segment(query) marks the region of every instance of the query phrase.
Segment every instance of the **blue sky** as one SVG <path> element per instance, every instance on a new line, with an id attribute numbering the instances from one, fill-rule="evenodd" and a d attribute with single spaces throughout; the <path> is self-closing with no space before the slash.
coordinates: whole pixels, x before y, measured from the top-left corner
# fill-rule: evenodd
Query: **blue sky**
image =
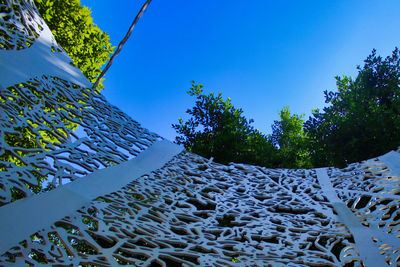
<path id="1" fill-rule="evenodd" d="M 246 117 L 254 119 L 254 127 L 265 133 L 270 133 L 273 121 L 278 119 L 277 112 L 287 105 L 293 113 L 310 116 L 312 109 L 321 108 L 325 105 L 322 91 L 336 89 L 334 75 L 357 75 L 356 66 L 361 65 L 374 47 L 379 55 L 388 56 L 395 46 L 400 46 L 400 0 L 331 0 L 278 1 L 266 0 L 238 1 L 206 0 L 197 1 L 187 0 L 171 0 L 167 1 L 153 0 L 148 9 L 135 28 L 130 39 L 116 59 L 106 75 L 104 94 L 108 100 L 147 128 L 173 141 L 176 132 L 170 127 L 181 117 L 186 118 L 185 111 L 194 105 L 195 99 L 185 94 L 192 80 L 204 84 L 206 92 L 221 92 L 224 98 L 230 97 L 234 105 L 243 109 Z M 95 24 L 110 35 L 112 44 L 117 47 L 144 1 L 121 0 L 117 1 L 81 0 L 82 5 L 90 7 Z"/>

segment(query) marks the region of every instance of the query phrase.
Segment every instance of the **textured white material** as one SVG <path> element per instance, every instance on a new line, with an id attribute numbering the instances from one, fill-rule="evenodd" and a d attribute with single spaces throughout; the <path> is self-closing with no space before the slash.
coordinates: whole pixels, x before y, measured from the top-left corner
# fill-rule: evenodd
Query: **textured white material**
<path id="1" fill-rule="evenodd" d="M 0 50 L 0 84 L 5 88 L 29 79 L 42 76 L 44 74 L 51 77 L 57 77 L 71 82 L 80 86 L 90 88 L 92 85 L 76 66 L 71 65 L 72 61 L 68 55 L 65 52 L 51 51 L 51 47 L 54 46 L 58 47 L 51 32 L 48 28 L 46 24 L 43 24 L 43 29 L 39 36 L 30 48 L 22 50 L 13 50 L 9 51 L 5 50 Z"/>
<path id="2" fill-rule="evenodd" d="M 136 179 L 128 185 L 110 194 L 97 198 L 67 217 L 56 221 L 53 225 L 35 233 L 4 254 L 3 261 L 17 265 L 24 263 L 70 264 L 74 265 L 87 264 L 110 266 L 117 264 L 129 264 L 137 266 L 172 266 L 176 265 L 201 266 L 264 266 L 270 264 L 274 266 L 359 266 L 397 266 L 400 258 L 398 231 L 400 212 L 395 210 L 391 218 L 386 218 L 389 211 L 398 203 L 385 197 L 385 193 L 375 192 L 376 197 L 368 198 L 368 202 L 362 203 L 369 191 L 362 189 L 363 181 L 374 180 L 383 181 L 389 178 L 376 161 L 353 164 L 345 169 L 328 168 L 320 180 L 316 174 L 322 170 L 294 170 L 272 169 L 242 164 L 221 165 L 193 154 L 185 153 L 177 156 L 162 168 Z M 380 221 L 379 229 L 364 224 Z M 377 189 L 383 184 L 378 182 L 373 190 Z M 348 196 L 344 185 L 352 191 Z M 375 239 L 371 245 L 371 236 Z M 333 214 L 334 209 L 339 216 Z"/>
<path id="3" fill-rule="evenodd" d="M 346 205 L 339 199 L 327 173 L 326 168 L 320 168 L 316 170 L 318 181 L 325 195 L 331 203 L 333 207 L 337 213 L 340 219 L 346 226 L 354 237 L 357 248 L 359 249 L 361 258 L 366 265 L 367 266 L 385 266 L 385 260 L 383 256 L 379 254 L 378 247 L 377 245 L 373 243 L 373 239 L 374 235 L 369 227 L 362 226 L 359 220 L 354 215 Z"/>
<path id="4" fill-rule="evenodd" d="M 0 4 L 0 26 L 2 31 L 0 31 L 0 50 L 20 50 L 25 49 L 31 46 L 39 35 L 43 28 L 44 22 L 35 9 L 33 0 L 24 0 L 20 1 L 16 0 L 2 0 Z"/>
<path id="5" fill-rule="evenodd" d="M 391 151 L 379 157 L 379 160 L 385 164 L 390 170 L 390 171 L 392 174 L 397 176 L 400 177 L 400 153 L 393 151 Z M 396 196 L 399 197 L 400 197 L 400 196 Z"/>
<path id="6" fill-rule="evenodd" d="M 109 194 L 123 187 L 136 179 L 161 167 L 184 149 L 177 145 L 164 140 L 156 143 L 133 159 L 116 166 L 96 171 L 88 176 L 77 181 L 57 188 L 49 192 L 17 201 L 5 206 L 0 207 L 0 213 L 3 217 L 0 221 L 0 255 L 8 249 L 18 242 L 31 234 L 51 225 L 56 221 L 71 214 L 97 197 Z"/>
<path id="7" fill-rule="evenodd" d="M 351 164 L 344 169 L 339 169 L 329 168 L 328 173 L 331 182 L 339 199 L 345 203 L 350 209 L 353 214 L 363 226 L 368 227 L 365 232 L 362 228 L 358 228 L 361 236 L 365 235 L 373 238 L 374 245 L 379 247 L 379 252 L 384 256 L 387 263 L 392 266 L 398 266 L 400 259 L 400 201 L 399 197 L 400 189 L 400 179 L 392 174 L 392 171 L 377 159 L 373 159 L 362 163 L 357 163 Z"/>
<path id="8" fill-rule="evenodd" d="M 8 251 L 3 259 L 13 262 L 17 265 L 26 262 L 36 264 L 42 258 L 42 263 L 79 265 L 83 263 L 104 265 L 127 264 L 138 266 L 181 266 L 264 266 L 270 264 L 274 266 L 337 266 L 347 262 L 353 262 L 356 266 L 362 264 L 351 234 L 335 216 L 327 217 L 321 211 L 330 210 L 330 203 L 323 198 L 323 191 L 317 187 L 315 170 L 276 170 L 241 164 L 221 165 L 187 152 L 176 157 L 164 167 L 140 178 L 115 192 L 98 198 L 67 217 L 56 221 L 52 226 L 32 234 L 32 240 L 26 238 L 19 245 Z M 30 254 L 35 255 L 36 260 L 29 259 Z M 59 241 L 53 241 L 56 235 Z M 57 251 L 57 256 L 52 255 Z"/>
<path id="9" fill-rule="evenodd" d="M 352 164 L 343 169 L 334 168 L 303 170 L 272 169 L 242 164 L 223 165 L 187 152 L 177 154 L 183 149 L 166 141 L 145 129 L 117 108 L 109 104 L 102 95 L 85 87 L 85 83 L 73 67 L 69 66 L 69 59 L 54 41 L 30 0 L 6 0 L 0 3 L 0 34 L 1 66 L 6 68 L 0 78 L 0 205 L 0 251 L 0 265 L 111 266 L 126 264 L 137 266 L 391 266 L 400 266 L 400 186 L 398 152 L 393 152 L 378 159 Z M 73 181 L 44 194 L 39 182 L 55 186 Z M 19 66 L 17 60 L 27 65 Z"/>
<path id="10" fill-rule="evenodd" d="M 0 169 L 3 173 L 0 177 L 0 205 L 4 205 L 17 199 L 30 196 L 34 192 L 42 192 L 85 176 L 96 170 L 121 163 L 134 157 L 154 142 L 163 139 L 156 134 L 150 132 L 117 108 L 113 106 L 98 92 L 91 90 L 91 84 L 78 69 L 70 64 L 72 61 L 62 48 L 57 45 L 51 32 L 37 13 L 32 1 L 7 1 L 0 3 L 0 28 L 0 49 L 0 131 Z M 41 188 L 42 184 L 49 188 Z"/>

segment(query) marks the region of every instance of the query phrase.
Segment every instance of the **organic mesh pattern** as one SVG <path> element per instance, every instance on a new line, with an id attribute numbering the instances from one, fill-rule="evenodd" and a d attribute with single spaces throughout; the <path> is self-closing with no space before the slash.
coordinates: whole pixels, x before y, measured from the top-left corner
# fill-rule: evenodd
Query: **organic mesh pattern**
<path id="1" fill-rule="evenodd" d="M 149 132 L 117 108 L 109 104 L 102 95 L 87 89 L 57 78 L 44 76 L 8 88 L 0 92 L 0 107 L 2 111 L 0 115 L 0 138 L 2 146 L 0 153 L 0 168 L 2 172 L 0 179 L 0 203 L 5 204 L 16 198 L 25 197 L 31 193 L 40 191 L 38 180 L 48 180 L 50 187 L 74 180 L 98 169 L 118 164 L 135 156 L 158 139 L 158 135 Z"/>
<path id="2" fill-rule="evenodd" d="M 374 240 L 381 248 L 388 262 L 392 263 L 397 262 L 400 266 L 400 177 L 394 176 L 390 173 L 389 169 L 376 159 L 361 163 L 355 163 L 350 165 L 346 168 L 341 170 L 331 168 L 330 173 L 334 186 L 340 198 L 360 220 L 363 225 L 374 229 L 378 229 L 382 234 L 374 236 Z M 393 241 L 389 243 L 382 241 L 382 239 Z"/>
<path id="3" fill-rule="evenodd" d="M 132 264 L 136 266 L 180 266 L 184 264 L 191 266 L 263 265 L 284 266 L 336 266 L 340 265 L 357 266 L 361 264 L 352 236 L 343 224 L 337 221 L 328 202 L 324 198 L 315 178 L 315 171 L 301 170 L 277 170 L 238 164 L 224 165 L 213 163 L 199 156 L 188 153 L 182 153 L 161 169 L 140 178 L 116 192 L 99 198 L 72 215 L 56 223 L 50 228 L 32 235 L 11 250 L 3 257 L 4 261 L 33 264 L 41 263 L 62 264 L 95 264 L 107 266 L 118 264 Z"/>
<path id="4" fill-rule="evenodd" d="M 360 256 L 357 246 L 350 229 L 340 222 L 326 193 L 326 186 L 317 175 L 318 170 L 295 170 L 273 169 L 241 164 L 221 165 L 185 151 L 174 158 L 162 168 L 141 177 L 132 177 L 132 182 L 117 191 L 95 199 L 80 209 L 36 233 L 31 234 L 10 249 L 0 257 L 1 264 L 19 266 L 49 264 L 59 266 L 110 266 L 127 264 L 141 266 L 361 266 L 366 255 Z M 161 138 L 145 129 L 117 108 L 108 103 L 100 93 L 84 87 L 85 82 L 75 73 L 51 75 L 44 69 L 42 74 L 6 87 L 0 85 L 0 205 L 47 190 L 106 167 L 117 165 L 134 157 Z M 376 159 L 365 162 L 353 164 L 344 169 L 328 168 L 328 177 L 336 193 L 368 230 L 372 230 L 372 238 L 389 265 L 400 266 L 400 202 L 400 178 L 393 175 Z M 50 36 L 38 35 L 48 29 L 36 12 L 32 1 L 18 1 L 2 0 L 0 4 L 0 48 L 0 56 L 18 49 L 34 50 L 31 46 L 39 36 L 50 51 L 55 63 L 64 52 Z"/>
<path id="5" fill-rule="evenodd" d="M 16 73 L 31 73 L 24 65 L 31 66 L 30 62 L 38 59 L 34 53 L 42 53 L 46 58 L 42 65 L 34 65 L 39 69 L 34 76 L 7 87 L 3 83 L 11 72 L 0 73 L 0 194 L 0 206 L 35 193 L 49 190 L 57 186 L 88 174 L 98 169 L 118 164 L 135 156 L 161 138 L 145 129 L 117 108 L 111 105 L 99 92 L 82 87 L 85 84 L 91 86 L 77 68 L 69 65 L 70 59 L 54 40 L 53 36 L 38 14 L 33 2 L 29 0 L 14 1 L 6 0 L 0 2 L 0 12 L 1 62 L 2 68 L 7 69 L 7 62 L 19 61 L 22 67 L 12 70 Z M 66 73 L 62 78 L 51 75 L 53 67 L 58 67 Z M 36 40 L 41 44 L 40 48 L 31 46 Z M 22 54 L 11 50 L 25 49 Z M 77 83 L 70 82 L 68 76 Z M 47 50 L 47 54 L 41 50 Z M 66 64 L 70 69 L 66 70 Z M 76 85 L 79 81 L 81 86 Z"/>
<path id="6" fill-rule="evenodd" d="M 0 50 L 21 50 L 30 47 L 38 37 L 43 29 L 43 20 L 37 13 L 34 7 L 33 0 L 2 0 L 0 3 Z"/>

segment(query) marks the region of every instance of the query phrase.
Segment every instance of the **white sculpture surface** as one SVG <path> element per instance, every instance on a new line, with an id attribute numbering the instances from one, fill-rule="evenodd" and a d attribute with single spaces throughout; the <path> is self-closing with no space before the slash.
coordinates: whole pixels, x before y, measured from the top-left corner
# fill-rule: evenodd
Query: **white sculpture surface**
<path id="1" fill-rule="evenodd" d="M 98 92 L 90 89 L 91 84 L 77 68 L 69 64 L 72 60 L 57 44 L 49 29 L 37 13 L 32 1 L 7 1 L 0 3 L 2 21 L 0 25 L 2 30 L 0 57 L 0 108 L 1 152 L 0 161 L 2 173 L 0 180 L 3 190 L 0 190 L 0 204 L 6 204 L 17 198 L 25 197 L 43 189 L 38 186 L 38 180 L 46 180 L 54 187 L 87 175 L 97 169 L 115 165 L 132 158 L 158 140 L 163 139 L 156 134 L 150 132 L 110 103 Z M 32 29 L 40 29 L 34 35 L 36 39 L 31 38 Z M 18 30 L 9 30 L 13 22 Z M 29 47 L 21 45 L 29 40 Z M 28 36 L 24 37 L 23 32 L 27 32 Z"/>
<path id="2" fill-rule="evenodd" d="M 69 64 L 71 60 L 55 41 L 48 28 L 38 14 L 32 0 L 5 0 L 0 3 L 0 162 L 0 213 L 3 218 L 0 223 L 0 265 L 112 266 L 116 265 L 157 266 L 400 266 L 400 152 L 394 151 L 375 159 L 350 165 L 344 169 L 330 168 L 303 170 L 272 169 L 242 164 L 222 165 L 188 152 L 152 133 L 108 102 L 99 92 L 91 90 L 91 85 L 78 69 Z M 40 184 L 48 185 L 46 190 Z"/>

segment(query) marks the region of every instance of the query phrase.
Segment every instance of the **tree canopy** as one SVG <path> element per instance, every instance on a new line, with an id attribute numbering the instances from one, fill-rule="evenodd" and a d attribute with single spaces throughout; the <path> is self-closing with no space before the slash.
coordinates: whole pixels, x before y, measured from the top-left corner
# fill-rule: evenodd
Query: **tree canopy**
<path id="1" fill-rule="evenodd" d="M 363 67 L 358 66 L 358 76 L 354 79 L 348 76 L 336 77 L 337 85 L 337 91 L 325 91 L 325 102 L 329 105 L 321 110 L 313 110 L 313 115 L 305 124 L 305 130 L 310 137 L 310 151 L 312 155 L 314 165 L 332 165 L 343 166 L 349 163 L 359 161 L 377 156 L 396 148 L 400 145 L 400 67 L 400 53 L 397 47 L 391 55 L 384 59 L 376 54 L 376 49 L 368 56 Z"/>
<path id="2" fill-rule="evenodd" d="M 267 138 L 252 126 L 252 120 L 247 120 L 243 115 L 242 109 L 235 108 L 232 104 L 230 99 L 224 100 L 221 94 L 215 95 L 211 93 L 207 95 L 203 93 L 203 85 L 192 82 L 192 86 L 187 93 L 196 98 L 195 107 L 186 111 L 191 117 L 186 121 L 179 119 L 178 124 L 171 125 L 179 134 L 176 138 L 176 143 L 184 145 L 187 150 L 205 157 L 213 157 L 217 162 L 226 163 L 233 161 L 261 165 L 269 165 L 273 160 L 273 156 L 276 149 L 268 142 Z"/>
<path id="3" fill-rule="evenodd" d="M 292 116 L 288 107 L 284 107 L 279 113 L 280 120 L 274 122 L 272 126 L 272 133 L 269 137 L 269 139 L 273 145 L 279 149 L 277 152 L 278 165 L 273 167 L 296 168 L 308 168 L 312 167 L 308 150 L 308 137 L 303 129 L 303 124 L 304 122 L 303 115 L 299 115 L 293 114 Z"/>
<path id="4" fill-rule="evenodd" d="M 101 66 L 108 61 L 113 50 L 113 48 L 110 43 L 109 36 L 93 23 L 91 12 L 88 8 L 81 5 L 79 0 L 35 0 L 35 3 L 41 15 L 51 30 L 57 42 L 69 55 L 72 59 L 74 63 L 93 84 L 101 72 Z M 105 88 L 101 83 L 99 89 Z"/>
<path id="5" fill-rule="evenodd" d="M 283 108 L 279 113 L 279 119 L 272 124 L 272 134 L 267 136 L 256 130 L 251 124 L 253 120 L 247 120 L 243 115 L 243 110 L 234 107 L 229 99 L 223 100 L 221 93 L 205 95 L 202 89 L 202 85 L 193 85 L 188 93 L 196 98 L 195 107 L 186 111 L 192 117 L 184 123 L 181 118 L 178 124 L 173 125 L 178 134 L 176 141 L 191 151 L 206 157 L 213 157 L 221 163 L 232 162 L 250 163 L 269 167 L 288 168 L 307 168 L 325 166 L 344 166 L 350 163 L 360 161 L 381 155 L 400 146 L 400 51 L 396 48 L 391 55 L 384 59 L 376 54 L 375 50 L 365 59 L 363 67 L 358 66 L 358 75 L 354 79 L 348 76 L 336 77 L 337 91 L 324 91 L 326 105 L 321 112 L 319 109 L 312 111 L 312 115 L 305 123 L 302 115 L 291 114 L 288 107 Z"/>

